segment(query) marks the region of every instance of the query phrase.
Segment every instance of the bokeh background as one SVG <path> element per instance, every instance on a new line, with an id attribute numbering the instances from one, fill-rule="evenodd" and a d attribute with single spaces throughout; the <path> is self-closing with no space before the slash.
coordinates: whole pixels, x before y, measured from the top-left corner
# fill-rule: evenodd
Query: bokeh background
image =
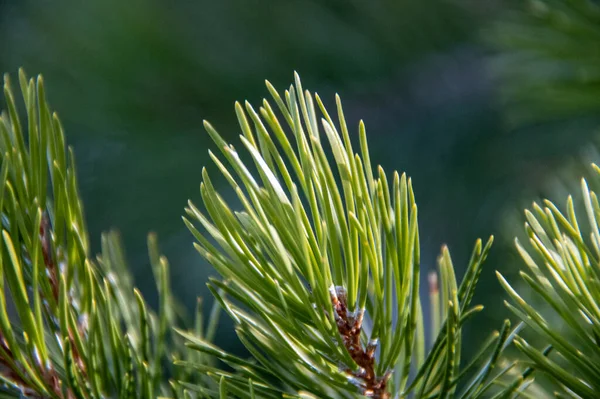
<path id="1" fill-rule="evenodd" d="M 236 140 L 239 132 L 233 109 L 234 100 L 258 101 L 266 95 L 265 77 L 281 90 L 292 82 L 294 70 L 301 74 L 304 86 L 331 101 L 336 92 L 341 95 L 349 123 L 355 130 L 359 119 L 366 121 L 373 161 L 390 170 L 406 171 L 413 179 L 418 203 L 422 244 L 422 267 L 432 269 L 442 244 L 449 244 L 458 272 L 463 271 L 476 238 L 496 235 L 496 242 L 485 270 L 476 300 L 491 308 L 472 325 L 469 333 L 475 341 L 497 327 L 507 314 L 502 305 L 503 294 L 494 275 L 496 268 L 510 276 L 519 264 L 511 242 L 522 223 L 521 209 L 543 194 L 565 200 L 564 186 L 582 170 L 580 159 L 590 156 L 598 122 L 598 32 L 595 26 L 573 30 L 568 7 L 556 18 L 541 1 L 459 0 L 276 0 L 162 1 L 158 0 L 0 1 L 0 70 L 15 74 L 21 65 L 30 74 L 44 73 L 51 104 L 59 112 L 77 156 L 79 179 L 92 239 L 98 249 L 100 232 L 114 227 L 121 232 L 137 284 L 151 303 L 157 303 L 152 274 L 146 259 L 146 232 L 156 231 L 173 268 L 172 285 L 180 300 L 191 310 L 198 296 L 210 296 L 204 285 L 212 270 L 192 248 L 192 238 L 180 219 L 187 199 L 199 202 L 200 169 L 209 163 L 208 150 L 213 144 L 202 129 L 202 119 L 209 119 L 228 140 Z M 222 321 L 216 342 L 227 350 L 239 351 L 239 345 L 226 319 Z"/>

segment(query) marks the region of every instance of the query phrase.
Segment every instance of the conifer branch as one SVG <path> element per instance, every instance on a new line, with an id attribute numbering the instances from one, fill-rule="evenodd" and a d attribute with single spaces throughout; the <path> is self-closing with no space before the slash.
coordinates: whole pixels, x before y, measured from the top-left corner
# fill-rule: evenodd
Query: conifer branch
<path id="1" fill-rule="evenodd" d="M 448 248 L 444 248 L 439 260 L 440 295 L 432 295 L 432 308 L 439 312 L 434 341 L 427 346 L 420 293 L 420 254 L 416 204 L 410 177 L 395 172 L 390 182 L 381 166 L 373 174 L 364 123 L 358 125 L 359 152 L 355 152 L 340 100 L 336 97 L 337 115 L 330 115 L 319 96 L 304 90 L 297 74 L 294 83 L 281 96 L 268 81 L 267 86 L 275 105 L 265 99 L 257 110 L 248 103 L 234 105 L 242 132 L 240 140 L 252 163 L 221 137 L 209 122 L 204 125 L 223 157 L 208 151 L 217 169 L 234 190 L 239 204 L 231 206 L 215 188 L 206 168 L 202 173 L 202 210 L 189 201 L 184 221 L 196 239 L 196 250 L 213 265 L 223 279 L 211 279 L 208 286 L 236 325 L 237 335 L 258 362 L 252 366 L 191 335 L 183 334 L 193 349 L 219 358 L 239 372 L 235 375 L 212 367 L 207 372 L 217 381 L 236 387 L 236 397 L 277 397 L 281 395 L 340 398 L 453 397 L 468 371 L 461 368 L 461 333 L 464 322 L 482 307 L 469 305 L 492 240 L 477 243 L 462 283 L 458 286 Z M 492 388 L 500 376 L 492 372 L 501 352 L 516 334 L 507 321 L 502 331 L 489 339 L 483 368 L 468 385 L 463 398 L 481 397 L 493 389 L 511 396 L 527 382 L 523 379 L 508 388 Z M 281 387 L 268 388 L 273 377 L 281 382 Z"/>
<path id="2" fill-rule="evenodd" d="M 47 105 L 43 78 L 28 79 L 21 69 L 19 80 L 27 117 L 25 123 L 21 120 L 8 75 L 4 78 L 4 96 L 7 106 L 0 119 L 0 209 L 2 228 L 0 243 L 0 391 L 6 397 L 66 399 L 149 398 L 161 395 L 183 396 L 183 390 L 177 386 L 171 387 L 167 378 L 186 378 L 185 373 L 170 367 L 173 358 L 202 360 L 185 350 L 182 340 L 171 333 L 172 328 L 182 323 L 181 314 L 170 290 L 168 261 L 159 252 L 155 235 L 148 237 L 150 258 L 160 294 L 161 305 L 158 314 L 148 308 L 139 291 L 134 289 L 118 235 L 112 231 L 101 237 L 102 253 L 96 258 L 91 256 L 82 203 L 79 193 L 73 150 L 68 148 L 59 118 Z"/>
<path id="3" fill-rule="evenodd" d="M 529 359 L 532 367 L 543 372 L 549 376 L 563 395 L 580 398 L 593 398 L 600 392 L 599 373 L 600 349 L 599 345 L 600 317 L 598 302 L 600 298 L 599 272 L 600 252 L 598 226 L 597 220 L 600 215 L 597 195 L 589 188 L 586 179 L 581 180 L 582 204 L 585 218 L 578 218 L 573 197 L 569 195 L 564 212 L 551 202 L 545 199 L 542 206 L 534 202 L 532 211 L 525 211 L 526 220 L 525 227 L 529 243 L 523 243 L 517 239 L 515 243 L 526 267 L 520 274 L 525 284 L 546 307 L 540 309 L 524 300 L 521 294 L 498 272 L 498 278 L 512 300 L 506 304 L 535 334 L 533 339 L 525 335 L 517 337 L 515 344 Z M 592 179 L 594 184 L 600 183 L 600 169 L 593 164 L 594 174 Z M 538 343 L 545 347 L 537 347 Z"/>

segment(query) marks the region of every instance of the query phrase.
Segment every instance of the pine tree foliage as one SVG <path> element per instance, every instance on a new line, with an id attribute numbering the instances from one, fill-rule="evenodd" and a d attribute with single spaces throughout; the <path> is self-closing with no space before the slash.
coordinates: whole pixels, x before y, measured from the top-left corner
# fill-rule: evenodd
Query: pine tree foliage
<path id="1" fill-rule="evenodd" d="M 528 327 L 523 335 L 516 338 L 515 344 L 529 360 L 528 365 L 544 373 L 559 397 L 594 398 L 599 396 L 599 313 L 598 266 L 600 259 L 598 228 L 599 207 L 596 193 L 600 182 L 597 165 L 593 165 L 593 176 L 588 180 L 582 179 L 580 193 L 572 191 L 571 176 L 584 170 L 579 159 L 561 172 L 568 177 L 553 185 L 551 192 L 555 198 L 573 192 L 562 210 L 550 200 L 534 203 L 532 210 L 526 211 L 525 240 L 516 240 L 517 249 L 526 266 L 520 273 L 522 279 L 515 281 L 499 274 L 499 279 L 512 300 L 507 305 Z M 596 0 L 531 0 L 516 3 L 509 15 L 498 24 L 494 37 L 501 46 L 500 66 L 505 78 L 504 93 L 516 122 L 540 122 L 589 118 L 597 126 L 600 103 L 598 99 L 598 45 L 600 41 L 600 6 Z M 597 159 L 597 149 L 592 147 L 592 157 Z M 572 134 L 567 136 L 569 141 L 576 142 Z"/>
<path id="2" fill-rule="evenodd" d="M 179 389 L 166 382 L 169 375 L 179 379 L 193 378 L 170 367 L 173 358 L 186 357 L 182 340 L 172 334 L 173 326 L 182 325 L 181 314 L 169 287 L 169 263 L 159 252 L 155 235 L 148 237 L 149 256 L 160 296 L 160 307 L 158 313 L 152 311 L 132 284 L 122 247 L 115 232 L 106 233 L 101 238 L 101 254 L 96 257 L 91 256 L 82 203 L 79 196 L 73 151 L 65 148 L 65 138 L 59 118 L 50 109 L 46 101 L 43 77 L 28 80 L 20 70 L 19 79 L 27 116 L 26 123 L 20 118 L 8 75 L 4 81 L 4 95 L 7 107 L 0 120 L 0 209 L 2 218 L 0 273 L 0 377 L 3 381 L 0 397 L 17 397 L 64 399 L 80 398 L 150 398 L 162 394 L 177 395 Z M 214 324 L 207 332 L 200 324 L 197 334 L 209 333 Z M 191 359 L 202 363 L 202 358 L 192 354 Z"/>
<path id="3" fill-rule="evenodd" d="M 196 239 L 196 247 L 221 276 L 208 282 L 216 300 L 205 327 L 200 305 L 193 324 L 186 321 L 170 289 L 167 260 L 159 253 L 155 235 L 148 236 L 149 257 L 160 299 L 158 312 L 151 310 L 133 285 L 116 232 L 102 235 L 100 255 L 92 257 L 77 181 L 73 151 L 67 148 L 59 119 L 48 107 L 42 78 L 28 80 L 21 70 L 19 77 L 27 123 L 20 118 L 9 78 L 5 77 L 4 91 L 7 107 L 0 120 L 0 207 L 2 218 L 0 273 L 0 397 L 69 399 L 138 398 L 451 398 L 517 398 L 532 384 L 535 368 L 556 376 L 566 391 L 588 398 L 596 389 L 593 346 L 596 335 L 595 274 L 600 242 L 596 218 L 600 210 L 595 194 L 588 192 L 586 203 L 593 235 L 590 245 L 584 242 L 570 205 L 567 219 L 552 207 L 529 220 L 529 230 L 540 254 L 555 266 L 563 255 L 563 268 L 549 269 L 569 303 L 550 302 L 583 339 L 579 347 L 563 339 L 521 300 L 515 311 L 580 373 L 569 375 L 563 367 L 519 338 L 519 346 L 534 360 L 524 368 L 500 356 L 523 327 L 511 328 L 509 321 L 488 339 L 479 353 L 467 362 L 462 357 L 464 324 L 483 308 L 470 303 L 492 240 L 478 241 L 459 285 L 448 249 L 444 247 L 438 259 L 438 272 L 429 273 L 429 296 L 422 294 L 417 208 L 411 179 L 395 172 L 389 180 L 383 168 L 372 168 L 364 123 L 359 123 L 357 152 L 337 97 L 335 122 L 318 95 L 303 90 L 299 76 L 282 97 L 267 81 L 276 109 L 266 99 L 257 111 L 249 104 L 235 104 L 245 155 L 226 143 L 210 124 L 204 124 L 222 155 L 209 154 L 237 196 L 236 205 L 228 205 L 204 169 L 201 187 L 202 208 L 189 201 L 184 221 Z M 212 343 L 221 307 L 233 319 L 238 337 L 253 357 L 249 360 L 227 353 Z M 526 258 L 539 284 L 531 287 L 552 298 L 539 267 Z M 577 305 L 581 315 L 569 313 L 566 306 Z M 578 351 L 590 352 L 590 359 L 580 359 Z M 518 302 L 519 296 L 502 280 Z"/>
<path id="4" fill-rule="evenodd" d="M 563 213 L 551 202 L 546 199 L 542 207 L 535 202 L 532 211 L 526 211 L 527 222 L 525 226 L 529 240 L 528 246 L 516 240 L 517 248 L 528 268 L 520 273 L 528 287 L 547 305 L 542 310 L 529 305 L 516 290 L 499 274 L 500 281 L 513 301 L 506 305 L 535 332 L 535 343 L 522 337 L 517 338 L 515 344 L 530 360 L 531 366 L 546 373 L 556 383 L 560 394 L 566 397 L 589 398 L 597 397 L 600 390 L 600 310 L 598 306 L 600 298 L 598 265 L 600 261 L 600 230 L 598 226 L 600 215 L 600 204 L 596 193 L 589 188 L 586 179 L 581 180 L 582 203 L 585 214 L 583 218 L 577 218 L 573 197 L 569 196 Z M 600 169 L 592 164 L 595 174 L 591 183 L 597 185 L 600 180 Z"/>
<path id="5" fill-rule="evenodd" d="M 492 242 L 477 242 L 462 282 L 458 285 L 448 248 L 443 248 L 439 260 L 440 289 L 436 273 L 430 276 L 432 342 L 426 343 L 423 306 L 420 296 L 420 256 L 417 211 L 411 179 L 396 172 L 389 179 L 381 167 L 373 171 L 363 122 L 358 125 L 359 151 L 355 152 L 340 100 L 336 97 L 337 115 L 331 116 L 320 97 L 302 89 L 299 75 L 282 97 L 268 81 L 267 86 L 276 108 L 265 99 L 259 109 L 237 103 L 235 109 L 242 133 L 240 139 L 245 155 L 226 142 L 207 121 L 204 126 L 216 144 L 221 155 L 209 152 L 217 169 L 234 190 L 240 206 L 229 205 L 217 191 L 205 168 L 201 188 L 204 211 L 190 202 L 183 220 L 197 239 L 196 248 L 214 267 L 222 278 L 209 281 L 209 288 L 235 323 L 237 335 L 258 363 L 254 365 L 218 350 L 205 340 L 183 333 L 192 348 L 217 357 L 238 371 L 234 374 L 210 367 L 204 370 L 236 397 L 281 397 L 282 390 L 292 397 L 345 398 L 361 397 L 472 398 L 489 396 L 498 378 L 514 367 L 513 363 L 496 373 L 491 373 L 501 351 L 516 333 L 507 321 L 502 330 L 491 337 L 480 356 L 467 366 L 461 356 L 461 336 L 464 323 L 482 308 L 470 304 L 484 260 Z M 530 383 L 529 371 L 495 393 L 500 397 L 513 397 Z M 463 377 L 483 360 L 483 367 L 470 382 Z M 200 394 L 218 395 L 197 387 Z M 269 382 L 279 380 L 279 387 Z"/>

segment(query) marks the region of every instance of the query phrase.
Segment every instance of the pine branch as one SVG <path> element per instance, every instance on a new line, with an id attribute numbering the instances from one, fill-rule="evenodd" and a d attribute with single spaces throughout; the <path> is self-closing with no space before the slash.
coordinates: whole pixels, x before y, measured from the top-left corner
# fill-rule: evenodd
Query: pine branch
<path id="1" fill-rule="evenodd" d="M 170 367 L 173 357 L 204 362 L 201 358 L 186 351 L 180 338 L 171 335 L 172 327 L 182 323 L 178 307 L 170 290 L 168 261 L 159 252 L 155 235 L 150 235 L 148 241 L 150 259 L 160 295 L 160 308 L 158 314 L 149 309 L 138 290 L 134 289 L 118 235 L 113 232 L 102 235 L 102 253 L 95 259 L 91 256 L 82 203 L 79 195 L 73 150 L 65 147 L 65 138 L 59 118 L 47 105 L 43 77 L 29 80 L 21 70 L 19 80 L 27 114 L 26 124 L 20 119 L 9 77 L 5 76 L 4 93 L 8 111 L 3 113 L 0 122 L 0 212 L 2 216 L 0 271 L 0 373 L 3 397 L 18 397 L 64 399 L 123 398 L 150 398 L 160 394 L 184 395 L 179 387 L 171 388 L 167 378 L 187 378 L 185 373 Z"/>
<path id="2" fill-rule="evenodd" d="M 600 353 L 599 341 L 600 315 L 597 304 L 600 297 L 598 263 L 600 259 L 599 233 L 597 220 L 599 207 L 596 193 L 589 188 L 586 179 L 581 180 L 582 205 L 586 216 L 583 220 L 577 217 L 573 197 L 568 197 L 565 211 L 561 212 L 552 202 L 545 200 L 542 207 L 535 202 L 531 211 L 526 211 L 528 245 L 516 239 L 516 246 L 527 267 L 521 274 L 525 287 L 534 292 L 544 306 L 534 307 L 524 299 L 502 275 L 498 274 L 500 281 L 513 301 L 506 305 L 534 331 L 536 338 L 534 342 L 524 337 L 517 337 L 516 346 L 532 361 L 532 366 L 550 376 L 562 394 L 572 397 L 587 398 L 595 397 L 600 390 L 598 381 Z M 591 183 L 596 186 L 600 181 L 600 169 L 594 164 L 594 174 Z M 546 349 L 538 349 L 533 345 L 539 342 L 546 345 Z M 554 357 L 547 356 L 548 348 L 553 348 Z"/>
<path id="3" fill-rule="evenodd" d="M 318 95 L 303 90 L 299 76 L 282 97 L 267 81 L 276 109 L 265 99 L 259 109 L 237 103 L 235 108 L 242 132 L 240 140 L 252 163 L 244 163 L 244 156 L 224 140 L 207 121 L 205 127 L 225 160 L 208 151 L 218 170 L 235 191 L 239 205 L 230 206 L 214 186 L 207 170 L 203 170 L 201 189 L 204 211 L 189 202 L 184 221 L 196 239 L 196 250 L 214 266 L 222 279 L 211 279 L 208 286 L 236 326 L 237 335 L 258 363 L 254 365 L 224 352 L 201 339 L 182 332 L 191 348 L 218 358 L 238 372 L 228 373 L 216 367 L 198 367 L 240 398 L 281 396 L 330 398 L 455 397 L 458 385 L 466 387 L 460 398 L 476 398 L 489 394 L 492 388 L 499 395 L 514 396 L 531 381 L 524 376 L 503 388 L 493 388 L 505 372 L 515 367 L 514 363 L 499 373 L 492 373 L 500 354 L 516 334 L 507 321 L 500 333 L 495 333 L 475 362 L 461 369 L 461 334 L 464 322 L 482 308 L 469 306 L 482 266 L 491 245 L 478 241 L 462 283 L 458 286 L 448 248 L 444 248 L 439 260 L 441 288 L 432 278 L 431 297 L 435 323 L 434 340 L 427 349 L 420 291 L 420 256 L 417 211 L 411 179 L 395 172 L 390 183 L 381 166 L 373 174 L 364 123 L 359 123 L 359 152 L 355 152 L 340 101 L 336 96 L 337 115 L 335 123 Z M 465 377 L 481 362 L 483 367 L 469 383 Z M 217 398 L 220 393 L 197 389 L 202 394 Z M 329 150 L 335 163 L 329 163 Z"/>

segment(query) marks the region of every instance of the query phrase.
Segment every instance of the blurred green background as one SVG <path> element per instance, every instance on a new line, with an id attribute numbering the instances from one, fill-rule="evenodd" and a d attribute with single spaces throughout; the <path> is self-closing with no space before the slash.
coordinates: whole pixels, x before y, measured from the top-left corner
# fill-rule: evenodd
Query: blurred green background
<path id="1" fill-rule="evenodd" d="M 239 99 L 256 103 L 266 95 L 265 77 L 281 90 L 292 82 L 294 69 L 301 74 L 304 87 L 331 101 L 335 92 L 340 93 L 350 125 L 356 130 L 358 119 L 366 120 L 373 161 L 390 170 L 406 171 L 413 179 L 420 210 L 422 268 L 432 269 L 442 244 L 449 244 L 458 271 L 463 270 L 476 237 L 498 236 L 476 298 L 491 308 L 470 331 L 474 339 L 485 335 L 507 315 L 500 300 L 504 295 L 494 277 L 495 268 L 508 274 L 518 266 L 511 242 L 521 215 L 515 213 L 551 185 L 553 174 L 576 161 L 595 135 L 598 96 L 588 95 L 587 108 L 559 105 L 543 107 L 539 104 L 565 94 L 543 90 L 553 78 L 566 72 L 548 59 L 545 68 L 530 50 L 543 45 L 526 40 L 539 34 L 539 16 L 534 2 L 487 0 L 286 0 L 161 1 L 157 0 L 0 1 L 0 69 L 15 74 L 20 65 L 30 74 L 44 73 L 51 103 L 60 114 L 77 156 L 79 177 L 92 239 L 97 249 L 100 231 L 115 227 L 122 233 L 137 285 L 154 305 L 156 301 L 152 274 L 146 260 L 145 234 L 151 230 L 158 232 L 162 248 L 173 266 L 172 287 L 186 307 L 193 308 L 197 295 L 208 296 L 204 281 L 213 271 L 192 248 L 192 240 L 180 217 L 187 199 L 199 202 L 200 171 L 209 162 L 208 149 L 212 144 L 200 125 L 208 118 L 229 140 L 237 140 L 238 130 L 232 104 Z M 217 344 L 234 351 L 239 346 L 225 319 L 220 329 Z M 557 38 L 547 32 L 539 37 L 551 42 Z M 584 42 L 575 51 L 589 54 Z M 541 70 L 543 79 L 528 86 Z M 595 63 L 596 51 L 586 60 Z"/>

